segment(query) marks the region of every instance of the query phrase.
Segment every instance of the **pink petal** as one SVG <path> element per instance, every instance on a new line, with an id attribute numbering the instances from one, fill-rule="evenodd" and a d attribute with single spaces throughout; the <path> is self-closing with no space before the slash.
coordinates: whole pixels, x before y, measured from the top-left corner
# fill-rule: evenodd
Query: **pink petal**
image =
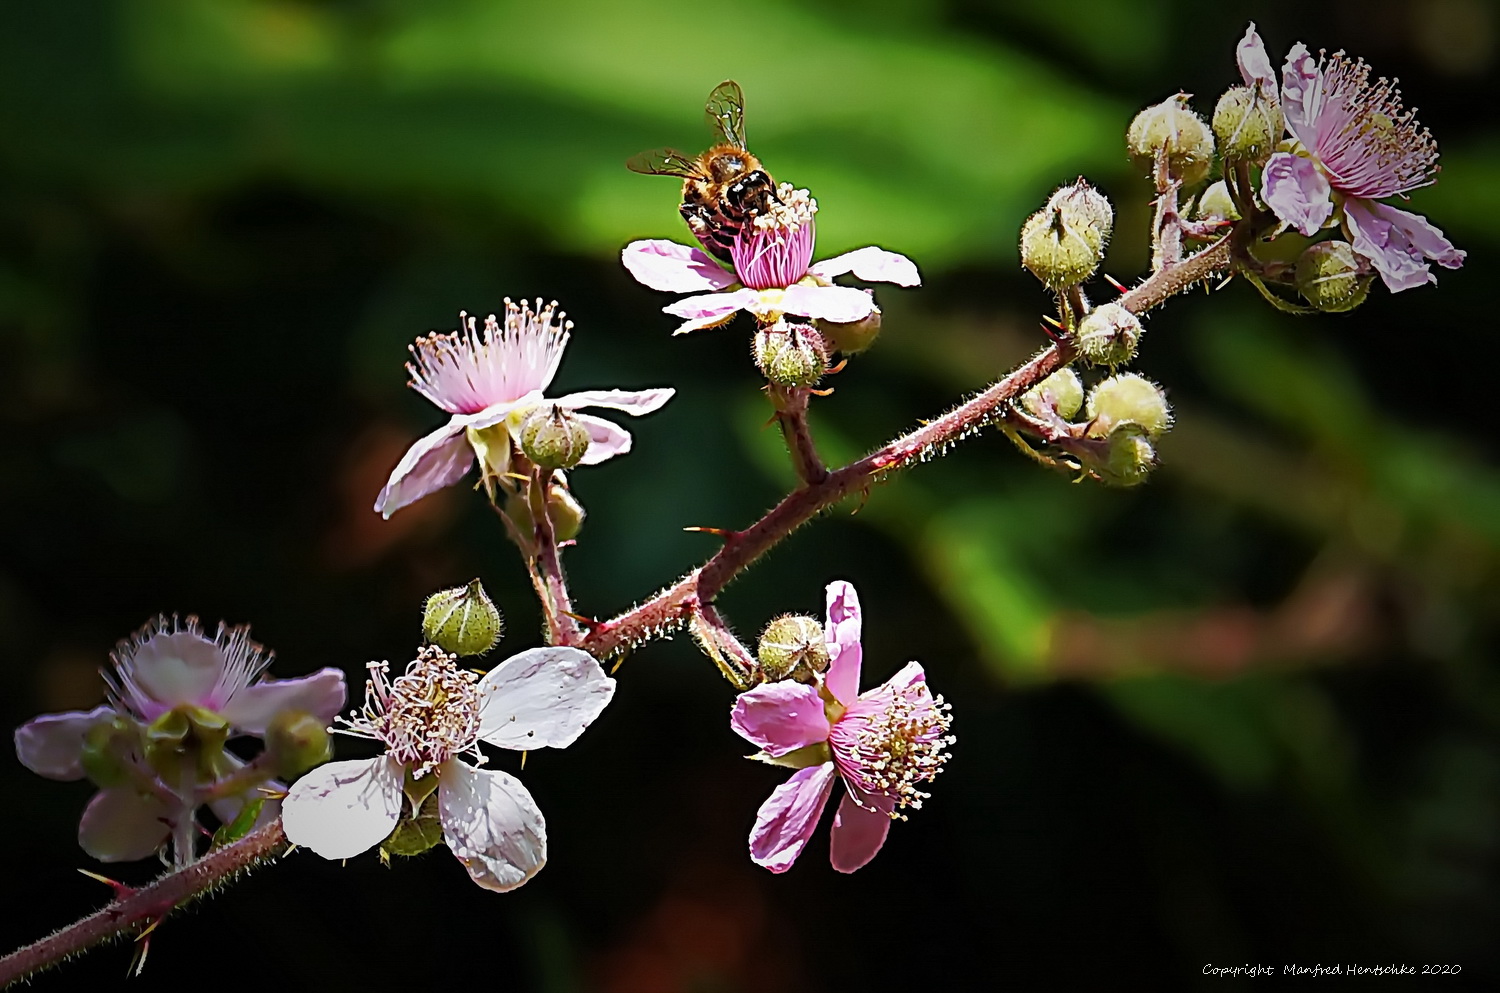
<path id="1" fill-rule="evenodd" d="M 872 295 L 866 290 L 842 286 L 820 286 L 799 284 L 787 288 L 779 303 L 774 309 L 780 312 L 832 321 L 838 323 L 851 323 L 868 317 L 875 309 Z"/>
<path id="2" fill-rule="evenodd" d="M 1315 163 L 1308 158 L 1287 153 L 1276 153 L 1271 156 L 1263 170 L 1262 196 L 1277 217 L 1305 235 L 1315 234 L 1330 217 L 1334 209 L 1329 182 Z"/>
<path id="3" fill-rule="evenodd" d="M 1269 100 L 1275 100 L 1277 96 L 1275 73 L 1263 43 L 1255 28 L 1255 24 L 1251 21 L 1246 33 L 1237 47 L 1236 56 L 1239 69 L 1246 86 L 1254 87 L 1259 86 L 1261 93 Z"/>
<path id="4" fill-rule="evenodd" d="M 1456 249 L 1440 230 L 1419 215 L 1373 201 L 1351 198 L 1345 203 L 1345 214 L 1354 250 L 1372 262 L 1391 292 L 1398 292 L 1437 281 L 1424 260 L 1430 259 L 1447 268 L 1459 268 L 1466 257 L 1466 252 Z"/>
<path id="5" fill-rule="evenodd" d="M 518 887 L 535 875 L 546 862 L 547 850 L 545 822 L 531 795 L 516 778 L 502 771 L 476 769 L 452 759 L 442 767 L 439 788 L 439 815 L 446 844 L 467 870 L 476 885 L 499 893 Z"/>
<path id="6" fill-rule="evenodd" d="M 397 825 L 403 800 L 402 784 L 405 768 L 387 755 L 371 759 L 330 762 L 311 771 L 295 782 L 282 802 L 282 825 L 288 840 L 328 859 L 345 859 L 359 854 L 383 841 Z"/>
<path id="7" fill-rule="evenodd" d="M 282 711 L 297 710 L 313 714 L 326 724 L 343 709 L 347 694 L 344 673 L 339 669 L 325 668 L 306 677 L 283 680 L 269 679 L 253 684 L 237 693 L 220 711 L 237 729 L 254 734 L 263 734 L 273 718 Z"/>
<path id="8" fill-rule="evenodd" d="M 738 290 L 687 297 L 677 301 L 663 308 L 666 313 L 683 318 L 696 326 L 690 330 L 723 318 L 737 310 L 753 305 L 759 298 L 758 291 L 746 287 Z M 683 333 L 682 328 L 676 333 Z"/>
<path id="9" fill-rule="evenodd" d="M 490 405 L 482 410 L 473 413 L 456 415 L 450 422 L 450 426 L 463 430 L 468 429 L 480 430 L 504 422 L 513 412 L 540 405 L 548 402 L 541 390 L 533 390 L 514 400 Z"/>
<path id="10" fill-rule="evenodd" d="M 1317 148 L 1317 116 L 1323 102 L 1322 78 L 1315 61 L 1304 44 L 1298 41 L 1288 53 L 1282 72 L 1282 104 L 1286 123 L 1293 135 L 1309 149 Z"/>
<path id="11" fill-rule="evenodd" d="M 821 698 L 816 688 L 799 682 L 789 680 L 762 684 L 741 694 L 736 700 L 731 713 L 731 728 L 774 758 L 807 745 L 826 740 L 829 733 L 829 725 Z"/>
<path id="12" fill-rule="evenodd" d="M 639 391 L 610 390 L 582 391 L 545 401 L 568 410 L 574 410 L 585 407 L 603 407 L 617 410 L 636 416 L 650 413 L 664 406 L 676 392 L 671 388 L 656 388 Z"/>
<path id="13" fill-rule="evenodd" d="M 591 443 L 579 463 L 583 465 L 593 465 L 630 451 L 632 443 L 631 435 L 626 430 L 611 422 L 594 416 L 579 413 L 575 413 L 573 417 L 587 429 Z"/>
<path id="14" fill-rule="evenodd" d="M 153 855 L 166 841 L 171 831 L 170 822 L 172 815 L 162 801 L 152 796 L 143 796 L 127 786 L 99 791 L 86 807 L 80 823 L 78 838 L 80 846 L 92 857 L 103 862 L 133 861 Z M 177 816 L 188 816 L 180 811 Z"/>
<path id="15" fill-rule="evenodd" d="M 760 808 L 749 841 L 751 861 L 776 873 L 788 870 L 806 845 L 828 800 L 836 776 L 833 763 L 829 762 L 798 771 L 784 783 L 776 788 Z"/>
<path id="16" fill-rule="evenodd" d="M 147 719 L 151 720 L 180 704 L 191 703 L 214 709 L 221 703 L 213 694 L 226 670 L 225 652 L 211 640 L 189 630 L 156 634 L 145 640 L 131 656 L 128 667 L 129 680 L 150 700 L 141 699 L 141 693 L 131 694 Z"/>
<path id="17" fill-rule="evenodd" d="M 527 650 L 507 659 L 484 676 L 478 685 L 481 711 L 480 738 L 499 747 L 520 750 L 548 747 L 561 748 L 573 743 L 611 700 L 617 686 L 592 655 L 571 647 L 546 647 Z"/>
<path id="18" fill-rule="evenodd" d="M 891 821 L 889 810 L 892 801 L 882 796 L 874 801 L 884 805 L 886 809 L 861 807 L 854 799 L 853 795 L 846 793 L 836 812 L 830 840 L 832 865 L 838 872 L 851 873 L 868 863 L 885 843 Z"/>
<path id="19" fill-rule="evenodd" d="M 13 733 L 18 760 L 32 771 L 47 778 L 64 781 L 76 780 L 84 777 L 81 759 L 85 735 L 94 724 L 112 717 L 114 712 L 110 706 L 100 706 L 89 712 L 71 712 L 43 715 L 21 726 Z"/>
<path id="20" fill-rule="evenodd" d="M 905 256 L 884 250 L 875 246 L 868 246 L 812 265 L 808 272 L 829 279 L 849 272 L 861 280 L 876 282 L 885 282 L 903 286 L 920 286 L 920 275 L 914 263 Z"/>
<path id="21" fill-rule="evenodd" d="M 674 292 L 696 292 L 722 289 L 736 282 L 736 275 L 725 270 L 715 259 L 698 249 L 666 240 L 637 240 L 622 250 L 622 261 L 626 268 L 639 282 L 653 289 Z"/>
<path id="22" fill-rule="evenodd" d="M 396 511 L 437 490 L 453 484 L 465 475 L 474 462 L 473 449 L 468 445 L 462 426 L 450 421 L 447 425 L 418 440 L 405 454 L 376 500 L 374 510 L 387 519 Z"/>
<path id="23" fill-rule="evenodd" d="M 827 617 L 825 636 L 830 658 L 830 665 L 825 676 L 825 685 L 838 701 L 847 706 L 857 700 L 862 661 L 861 630 L 862 622 L 859 601 L 853 586 L 845 581 L 834 581 L 826 587 Z"/>

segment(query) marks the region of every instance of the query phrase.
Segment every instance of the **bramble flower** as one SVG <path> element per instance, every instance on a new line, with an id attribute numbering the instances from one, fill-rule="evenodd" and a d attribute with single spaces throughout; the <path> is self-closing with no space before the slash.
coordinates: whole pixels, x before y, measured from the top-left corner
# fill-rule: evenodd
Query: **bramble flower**
<path id="1" fill-rule="evenodd" d="M 410 348 L 416 362 L 407 364 L 412 387 L 452 417 L 447 424 L 415 442 L 405 454 L 376 500 L 374 509 L 385 517 L 432 492 L 455 483 L 467 473 L 478 456 L 486 473 L 504 474 L 524 416 L 544 403 L 573 413 L 584 407 L 610 408 L 639 416 L 660 408 L 674 395 L 673 389 L 583 391 L 549 399 L 542 394 L 554 378 L 573 325 L 554 304 L 506 301 L 503 325 L 491 314 L 479 330 L 475 319 L 461 312 L 459 332 L 423 335 Z M 591 441 L 580 463 L 594 464 L 631 450 L 631 434 L 608 420 L 575 412 L 572 416 L 587 429 Z"/>
<path id="2" fill-rule="evenodd" d="M 572 744 L 612 699 L 615 683 L 589 654 L 566 646 L 532 649 L 509 658 L 481 678 L 456 666 L 457 657 L 426 645 L 402 675 L 391 681 L 387 663 L 370 663 L 365 705 L 334 729 L 385 743 L 387 752 L 376 758 L 327 763 L 294 783 L 283 803 L 283 827 L 289 840 L 331 860 L 352 857 L 386 840 L 400 821 L 404 784 L 435 776 L 438 810 L 444 841 L 479 886 L 498 892 L 524 885 L 547 861 L 544 817 L 523 785 L 507 772 L 480 769 L 457 759 L 464 754 L 481 763 L 480 741 L 516 751 Z"/>
<path id="3" fill-rule="evenodd" d="M 1377 202 L 1436 182 L 1438 151 L 1430 132 L 1418 124 L 1413 112 L 1404 109 L 1396 86 L 1383 78 L 1371 83 L 1369 67 L 1361 60 L 1351 61 L 1341 52 L 1315 60 L 1300 42 L 1289 51 L 1282 73 L 1281 100 L 1287 127 L 1298 142 L 1293 151 L 1273 153 L 1263 170 L 1263 198 L 1277 217 L 1306 236 L 1317 233 L 1342 206 L 1343 226 L 1355 251 L 1370 261 L 1393 293 L 1436 281 L 1426 259 L 1448 268 L 1460 268 L 1466 256 L 1422 216 Z M 1265 58 L 1257 35 L 1250 47 L 1250 59 Z M 1247 37 L 1241 48 L 1242 69 L 1245 64 Z"/>
<path id="4" fill-rule="evenodd" d="M 693 294 L 662 309 L 686 320 L 674 333 L 679 334 L 723 324 L 742 308 L 767 325 L 787 314 L 842 323 L 858 322 L 877 312 L 871 292 L 833 284 L 833 277 L 850 273 L 863 280 L 913 287 L 921 282 L 916 266 L 906 257 L 871 245 L 812 265 L 817 204 L 805 191 L 783 183 L 778 192 L 781 201 L 740 230 L 731 249 L 734 271 L 725 270 L 715 259 L 697 248 L 665 240 L 637 240 L 622 250 L 622 262 L 638 281 L 652 289 Z"/>
<path id="5" fill-rule="evenodd" d="M 851 584 L 840 581 L 828 584 L 826 641 L 831 664 L 813 685 L 793 680 L 765 683 L 740 695 L 730 716 L 733 730 L 763 750 L 756 758 L 799 770 L 762 804 L 750 836 L 751 860 L 779 874 L 789 869 L 807 843 L 828 800 L 837 774 L 848 789 L 838 808 L 831 833 L 831 862 L 839 872 L 852 872 L 869 862 L 883 845 L 892 819 L 905 819 L 904 808 L 919 809 L 927 796 L 917 785 L 934 779 L 950 756 L 944 750 L 954 742 L 948 705 L 929 691 L 921 665 L 913 661 L 879 687 L 858 695 L 862 650 L 860 639 L 861 617 L 857 596 Z"/>
<path id="6" fill-rule="evenodd" d="M 295 711 L 310 713 L 326 724 L 343 706 L 347 695 L 342 671 L 331 668 L 290 680 L 260 679 L 274 655 L 249 639 L 248 628 L 220 625 L 212 640 L 203 634 L 195 616 L 181 623 L 160 616 L 130 639 L 121 641 L 110 656 L 111 668 L 104 672 L 109 702 L 90 711 L 42 715 L 18 729 L 13 737 L 20 762 L 43 777 L 67 781 L 89 777 L 103 788 L 91 800 L 80 823 L 79 845 L 100 861 L 126 861 L 146 857 L 160 848 L 179 821 L 196 815 L 199 789 L 243 766 L 221 746 L 235 733 L 263 737 L 278 715 Z M 215 798 L 212 806 L 222 819 L 231 818 L 254 783 L 247 781 L 239 793 Z M 200 751 L 189 760 L 180 757 L 190 750 Z"/>

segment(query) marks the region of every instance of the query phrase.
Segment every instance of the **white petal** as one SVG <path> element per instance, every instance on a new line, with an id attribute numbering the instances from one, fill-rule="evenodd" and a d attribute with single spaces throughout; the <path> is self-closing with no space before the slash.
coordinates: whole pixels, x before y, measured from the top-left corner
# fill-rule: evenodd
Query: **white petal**
<path id="1" fill-rule="evenodd" d="M 655 388 L 639 391 L 611 390 L 582 391 L 546 401 L 571 411 L 583 407 L 602 407 L 615 409 L 636 416 L 647 414 L 660 408 L 674 395 L 675 390 L 671 388 Z"/>
<path id="2" fill-rule="evenodd" d="M 312 770 L 294 784 L 283 802 L 282 823 L 287 839 L 328 859 L 344 859 L 362 853 L 386 838 L 395 827 L 401 810 L 404 767 L 385 755 L 374 759 L 332 762 Z"/>
<path id="3" fill-rule="evenodd" d="M 455 483 L 467 473 L 474 461 L 474 454 L 463 433 L 463 426 L 454 418 L 447 424 L 414 443 L 408 450 L 393 471 L 388 481 L 376 499 L 373 509 L 387 519 L 398 510 L 431 493 Z"/>
<path id="4" fill-rule="evenodd" d="M 735 282 L 735 275 L 725 270 L 717 261 L 696 248 L 664 240 L 641 240 L 633 242 L 622 251 L 622 262 L 630 273 L 641 283 L 654 289 L 676 292 L 692 292 L 720 289 Z"/>
<path id="5" fill-rule="evenodd" d="M 565 747 L 576 740 L 614 696 L 615 683 L 590 654 L 567 646 L 530 649 L 510 658 L 484 676 L 478 685 L 481 696 L 481 738 L 499 747 L 524 750 L 546 747 Z"/>
<path id="6" fill-rule="evenodd" d="M 78 837 L 80 845 L 89 855 L 103 862 L 131 861 L 148 857 L 157 851 L 169 836 L 171 814 L 162 801 L 152 796 L 144 796 L 127 787 L 102 790 L 94 796 L 86 808 L 80 823 Z"/>
<path id="7" fill-rule="evenodd" d="M 114 712 L 109 706 L 100 706 L 89 712 L 71 712 L 42 715 L 23 725 L 14 732 L 14 742 L 18 758 L 28 769 L 47 778 L 66 781 L 84 778 L 81 759 L 85 736 L 93 724 L 110 719 Z"/>
<path id="8" fill-rule="evenodd" d="M 265 679 L 240 691 L 220 711 L 237 729 L 262 736 L 272 720 L 282 711 L 299 710 L 313 714 L 326 724 L 343 709 L 346 699 L 345 675 L 342 670 L 329 667 L 304 677 L 289 679 Z"/>
<path id="9" fill-rule="evenodd" d="M 865 281 L 894 283 L 903 286 L 920 286 L 920 275 L 914 263 L 905 256 L 873 246 L 867 246 L 812 265 L 809 269 L 810 273 L 827 278 L 850 273 Z"/>
<path id="10" fill-rule="evenodd" d="M 781 312 L 815 318 L 820 318 L 838 323 L 851 323 L 868 317 L 875 309 L 872 293 L 866 290 L 842 286 L 815 286 L 799 284 L 787 288 L 775 309 Z"/>
<path id="11" fill-rule="evenodd" d="M 630 451 L 632 444 L 632 438 L 628 431 L 605 419 L 575 412 L 574 417 L 589 432 L 590 444 L 580 461 L 581 465 L 594 465 Z"/>
<path id="12" fill-rule="evenodd" d="M 530 794 L 516 778 L 498 770 L 479 770 L 452 759 L 442 767 L 438 792 L 439 814 L 446 843 L 477 885 L 500 893 L 525 884 L 546 862 L 545 821 Z"/>

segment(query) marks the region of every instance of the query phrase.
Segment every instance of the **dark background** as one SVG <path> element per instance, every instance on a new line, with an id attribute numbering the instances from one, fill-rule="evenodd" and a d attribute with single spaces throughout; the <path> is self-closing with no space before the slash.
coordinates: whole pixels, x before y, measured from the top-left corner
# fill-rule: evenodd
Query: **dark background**
<path id="1" fill-rule="evenodd" d="M 1497 10 L 1479 0 L 1259 5 L 1117 2 L 562 3 L 188 0 L 57 2 L 0 6 L 0 714 L 6 724 L 98 702 L 108 649 L 160 610 L 251 624 L 284 676 L 412 656 L 423 595 L 480 575 L 509 615 L 505 654 L 538 644 L 539 618 L 521 565 L 480 499 L 460 485 L 383 522 L 368 508 L 403 448 L 442 416 L 402 384 L 406 342 L 511 296 L 556 297 L 578 324 L 557 388 L 676 386 L 670 406 L 635 422 L 632 454 L 573 474 L 590 519 L 568 561 L 580 610 L 611 615 L 676 578 L 714 547 L 683 525 L 744 526 L 778 498 L 791 478 L 748 356 L 748 324 L 673 340 L 662 296 L 630 281 L 617 250 L 637 236 L 683 239 L 673 182 L 629 174 L 622 161 L 646 147 L 703 145 L 702 98 L 728 76 L 746 90 L 750 142 L 772 171 L 818 196 L 821 257 L 873 242 L 911 255 L 925 272 L 921 290 L 880 289 L 886 333 L 815 406 L 814 427 L 829 458 L 853 457 L 976 389 L 1039 347 L 1046 297 L 1016 261 L 1014 232 L 1056 185 L 1083 172 L 1113 197 L 1119 216 L 1107 270 L 1127 281 L 1145 268 L 1149 189 L 1125 163 L 1121 137 L 1134 110 L 1185 88 L 1205 113 L 1237 75 L 1232 51 L 1253 16 L 1277 66 L 1293 41 L 1360 54 L 1401 83 L 1445 149 L 1443 182 L 1413 199 L 1469 256 L 1466 268 L 1393 299 L 1381 288 L 1352 316 L 1295 318 L 1273 312 L 1241 281 L 1153 314 L 1136 368 L 1168 387 L 1179 418 L 1151 484 L 1123 493 L 1045 473 L 988 433 L 798 533 L 719 600 L 748 638 L 776 612 L 819 612 L 827 580 L 853 580 L 864 602 L 867 685 L 916 657 L 955 708 L 955 756 L 928 803 L 863 871 L 845 878 L 828 867 L 826 824 L 789 874 L 766 874 L 744 855 L 754 811 L 783 773 L 748 763 L 726 720 L 732 693 L 685 637 L 648 646 L 624 661 L 616 701 L 574 748 L 533 754 L 522 776 L 548 817 L 551 865 L 520 892 L 480 892 L 444 850 L 384 870 L 370 854 L 342 867 L 303 853 L 168 921 L 154 940 L 145 983 L 235 990 L 394 987 L 628 991 L 1208 987 L 1204 964 L 1457 963 L 1457 987 L 1497 973 L 1500 683 L 1495 668 L 1500 523 L 1490 282 L 1500 211 L 1500 146 L 1494 115 Z M 6 757 L 0 946 L 19 946 L 101 904 L 107 893 L 75 866 L 143 882 L 155 864 L 93 865 L 74 840 L 89 785 L 45 782 Z M 40 990 L 119 980 L 130 952 L 115 946 L 38 980 Z"/>

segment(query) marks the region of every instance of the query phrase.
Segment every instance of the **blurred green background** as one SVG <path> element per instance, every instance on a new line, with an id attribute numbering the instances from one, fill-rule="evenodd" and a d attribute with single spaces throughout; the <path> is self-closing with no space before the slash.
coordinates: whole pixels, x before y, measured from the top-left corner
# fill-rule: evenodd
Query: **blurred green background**
<path id="1" fill-rule="evenodd" d="M 401 451 L 442 416 L 402 384 L 406 342 L 514 296 L 556 297 L 578 324 L 558 388 L 676 386 L 670 406 L 637 422 L 631 455 L 573 475 L 591 517 L 568 561 L 580 610 L 610 615 L 677 577 L 714 547 L 684 525 L 742 527 L 775 501 L 791 477 L 748 356 L 748 324 L 673 340 L 662 296 L 628 279 L 617 251 L 638 236 L 684 239 L 674 182 L 627 173 L 625 158 L 654 146 L 703 147 L 702 100 L 725 77 L 744 85 L 751 149 L 819 199 L 820 256 L 872 243 L 912 255 L 926 277 L 921 290 L 881 289 L 886 332 L 813 413 L 825 455 L 854 457 L 982 385 L 1039 347 L 1046 296 L 1018 267 L 1013 235 L 1054 186 L 1082 173 L 1114 197 L 1119 217 L 1107 269 L 1127 282 L 1145 267 L 1149 188 L 1125 164 L 1121 134 L 1135 109 L 1185 88 L 1205 111 L 1237 76 L 1233 48 L 1253 16 L 1277 65 L 1293 41 L 1360 54 L 1402 85 L 1445 151 L 1442 182 L 1413 199 L 1470 257 L 1436 287 L 1373 299 L 1353 315 L 1296 319 L 1273 312 L 1241 281 L 1153 314 L 1137 369 L 1167 385 L 1179 418 L 1151 484 L 1124 493 L 1046 473 L 988 433 L 800 532 L 720 597 L 747 638 L 776 612 L 819 612 L 827 580 L 851 579 L 865 601 L 867 682 L 918 658 L 955 709 L 956 755 L 928 803 L 852 878 L 827 866 L 826 825 L 791 872 L 778 878 L 750 865 L 743 849 L 755 809 L 784 774 L 747 762 L 726 721 L 731 692 L 684 636 L 629 656 L 614 705 L 573 749 L 532 755 L 522 776 L 548 816 L 552 865 L 514 895 L 481 893 L 443 850 L 384 870 L 371 855 L 342 867 L 302 854 L 163 926 L 154 941 L 147 983 L 212 982 L 220 990 L 474 983 L 531 990 L 686 991 L 1207 986 L 1205 963 L 1455 963 L 1467 980 L 1500 970 L 1500 681 L 1496 675 L 1500 513 L 1488 283 L 1500 222 L 1500 137 L 1495 120 L 1497 9 L 1482 0 L 1229 4 L 953 0 L 555 3 L 359 0 L 25 0 L 0 5 L 0 698 L 5 723 L 97 703 L 108 649 L 160 610 L 251 624 L 284 675 L 412 655 L 423 595 L 479 575 L 509 613 L 509 652 L 537 644 L 539 620 L 522 567 L 478 497 L 458 486 L 382 523 L 369 505 Z M 89 786 L 46 782 L 4 758 L 0 780 L 8 804 L 0 946 L 16 947 L 104 901 L 74 834 Z M 129 953 L 112 948 L 39 980 L 38 990 L 118 980 Z M 121 880 L 145 881 L 155 865 L 114 866 Z"/>

